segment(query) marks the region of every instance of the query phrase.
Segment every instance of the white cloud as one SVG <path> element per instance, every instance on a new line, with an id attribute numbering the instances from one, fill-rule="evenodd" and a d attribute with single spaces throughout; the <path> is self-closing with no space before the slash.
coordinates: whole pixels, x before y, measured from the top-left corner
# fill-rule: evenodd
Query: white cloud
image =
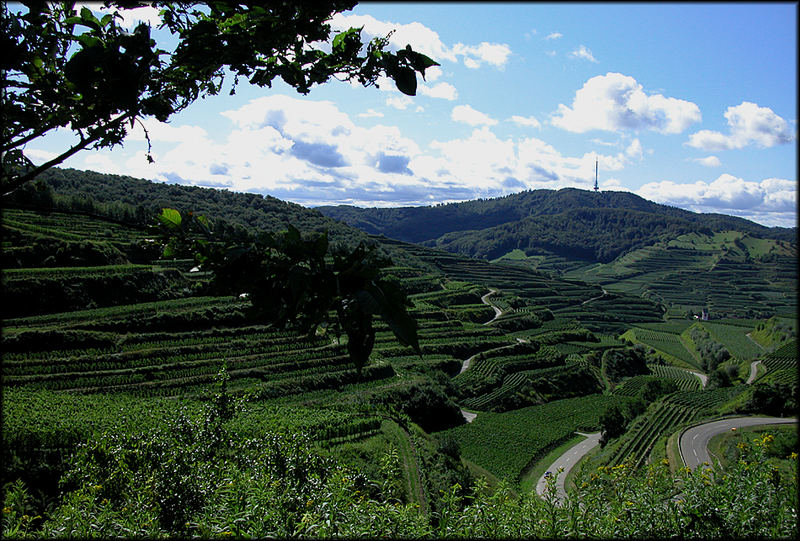
<path id="1" fill-rule="evenodd" d="M 541 124 L 534 116 L 525 117 L 517 115 L 513 115 L 509 120 L 520 126 L 526 127 L 541 128 Z"/>
<path id="2" fill-rule="evenodd" d="M 690 135 L 687 145 L 708 151 L 717 150 L 739 149 L 751 145 L 765 148 L 787 143 L 796 139 L 796 135 L 785 120 L 767 107 L 761 107 L 751 102 L 743 101 L 740 105 L 728 107 L 724 114 L 730 129 L 730 135 L 725 135 L 716 131 L 702 130 Z"/>
<path id="3" fill-rule="evenodd" d="M 591 62 L 597 63 L 598 62 L 595 58 L 590 50 L 583 45 L 580 45 L 579 48 L 569 53 L 569 56 L 576 58 L 587 60 Z"/>
<path id="4" fill-rule="evenodd" d="M 389 40 L 389 45 L 392 50 L 398 50 L 410 44 L 414 50 L 427 55 L 438 61 L 447 60 L 455 62 L 457 59 L 453 51 L 442 42 L 437 32 L 418 22 L 406 24 L 384 21 L 380 21 L 369 15 L 344 15 L 337 12 L 330 21 L 332 32 L 343 31 L 353 27 L 363 27 L 361 39 L 365 41 L 374 37 L 385 37 L 391 33 Z"/>
<path id="5" fill-rule="evenodd" d="M 546 40 L 552 40 L 561 38 L 564 35 L 559 32 L 554 32 L 545 37 Z"/>
<path id="6" fill-rule="evenodd" d="M 483 42 L 476 46 L 470 46 L 459 43 L 455 44 L 453 48 L 454 53 L 463 57 L 466 66 L 474 69 L 480 67 L 481 63 L 486 63 L 501 69 L 505 66 L 511 53 L 510 47 L 506 44 L 502 44 Z"/>
<path id="7" fill-rule="evenodd" d="M 451 101 L 457 99 L 458 93 L 454 86 L 445 82 L 441 82 L 429 88 L 427 85 L 420 85 L 417 90 L 420 94 L 435 98 L 445 99 Z"/>
<path id="8" fill-rule="evenodd" d="M 425 80 L 429 82 L 436 81 L 443 73 L 442 69 L 438 66 L 431 66 L 425 70 Z"/>
<path id="9" fill-rule="evenodd" d="M 677 206 L 699 212 L 717 212 L 752 218 L 769 225 L 778 225 L 791 226 L 796 225 L 797 185 L 795 181 L 773 178 L 764 179 L 760 182 L 748 181 L 729 174 L 723 174 L 711 182 L 699 181 L 692 183 L 677 183 L 668 180 L 644 184 L 635 192 L 641 196 L 654 201 Z"/>
<path id="10" fill-rule="evenodd" d="M 363 118 L 371 118 L 375 117 L 380 118 L 384 116 L 384 114 L 383 113 L 370 108 L 366 111 L 358 114 L 358 117 Z"/>
<path id="11" fill-rule="evenodd" d="M 404 110 L 412 103 L 412 99 L 406 95 L 399 96 L 393 96 L 386 99 L 386 104 L 390 106 L 400 110 Z"/>
<path id="12" fill-rule="evenodd" d="M 557 53 L 555 52 L 557 51 L 547 51 L 544 53 L 551 57 L 555 57 Z"/>
<path id="13" fill-rule="evenodd" d="M 641 158 L 643 154 L 643 149 L 641 144 L 638 138 L 633 140 L 629 146 L 625 150 L 625 155 L 631 158 Z"/>
<path id="14" fill-rule="evenodd" d="M 384 37 L 393 31 L 389 39 L 390 49 L 397 50 L 410 44 L 413 49 L 429 56 L 438 62 L 444 60 L 456 62 L 460 56 L 467 67 L 476 68 L 485 63 L 498 68 L 504 68 L 511 51 L 507 44 L 483 42 L 477 45 L 469 45 L 461 43 L 455 43 L 452 47 L 443 43 L 438 33 L 418 22 L 403 24 L 385 21 L 380 21 L 369 15 L 343 15 L 339 12 L 331 20 L 331 27 L 333 31 L 341 31 L 353 27 L 364 27 L 362 33 L 362 39 L 368 39 L 372 37 Z"/>
<path id="15" fill-rule="evenodd" d="M 571 108 L 560 103 L 551 120 L 553 125 L 572 132 L 582 133 L 592 130 L 618 131 L 627 129 L 632 130 L 648 129 L 667 134 L 681 133 L 692 123 L 700 121 L 701 115 L 698 106 L 691 102 L 674 98 L 667 98 L 660 94 L 647 95 L 640 84 L 633 78 L 619 73 L 608 73 L 590 78 L 576 93 Z"/>
<path id="16" fill-rule="evenodd" d="M 721 162 L 717 156 L 710 155 L 704 158 L 696 158 L 692 160 L 697 163 L 706 167 L 717 167 L 721 166 Z"/>
<path id="17" fill-rule="evenodd" d="M 139 122 L 135 123 L 133 128 L 128 131 L 127 140 L 138 141 L 142 141 L 146 140 L 145 133 L 146 128 L 148 138 L 153 142 L 166 142 L 170 143 L 181 142 L 197 141 L 208 138 L 208 134 L 205 129 L 199 126 L 182 125 L 178 126 L 168 123 L 160 122 L 152 117 L 148 117 Z"/>
<path id="18" fill-rule="evenodd" d="M 485 114 L 474 109 L 468 105 L 458 105 L 453 108 L 451 114 L 452 120 L 468 124 L 474 126 L 478 126 L 482 125 L 489 126 L 497 124 L 498 121 Z"/>

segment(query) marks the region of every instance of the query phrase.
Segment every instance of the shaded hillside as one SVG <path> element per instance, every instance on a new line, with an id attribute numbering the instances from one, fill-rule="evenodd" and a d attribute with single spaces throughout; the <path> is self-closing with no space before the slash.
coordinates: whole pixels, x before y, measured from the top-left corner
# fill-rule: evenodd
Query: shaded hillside
<path id="1" fill-rule="evenodd" d="M 631 250 L 651 244 L 665 238 L 670 238 L 696 230 L 698 226 L 685 219 L 632 210 L 601 208 L 577 208 L 554 215 L 531 217 L 479 231 L 458 232 L 445 234 L 437 240 L 423 243 L 474 257 L 495 259 L 517 248 L 529 255 L 549 253 L 593 261 L 608 262 Z"/>
<path id="2" fill-rule="evenodd" d="M 317 211 L 266 195 L 251 193 L 242 193 L 210 188 L 161 183 L 138 178 L 71 169 L 54 168 L 41 174 L 37 179 L 44 182 L 60 200 L 60 206 L 70 206 L 75 210 L 100 210 L 102 214 L 113 214 L 107 217 L 123 220 L 130 219 L 148 222 L 153 212 L 164 207 L 172 207 L 204 214 L 212 220 L 222 220 L 231 225 L 252 229 L 271 231 L 284 230 L 290 223 L 302 231 L 329 231 L 333 240 L 340 242 L 356 242 L 366 238 L 361 232 L 325 217 Z"/>
<path id="3" fill-rule="evenodd" d="M 718 214 L 701 214 L 649 201 L 629 192 L 595 192 L 570 188 L 558 190 L 533 190 L 494 199 L 487 199 L 427 207 L 379 208 L 361 208 L 349 206 L 325 206 L 316 208 L 325 215 L 344 222 L 372 234 L 380 234 L 409 242 L 419 242 L 436 239 L 447 233 L 486 229 L 532 217 L 556 215 L 582 208 L 593 209 L 622 209 L 682 220 L 692 224 L 693 229 L 707 229 L 711 231 L 734 230 L 745 232 L 755 236 L 788 240 L 796 240 L 796 230 L 786 228 L 769 228 L 741 218 Z"/>

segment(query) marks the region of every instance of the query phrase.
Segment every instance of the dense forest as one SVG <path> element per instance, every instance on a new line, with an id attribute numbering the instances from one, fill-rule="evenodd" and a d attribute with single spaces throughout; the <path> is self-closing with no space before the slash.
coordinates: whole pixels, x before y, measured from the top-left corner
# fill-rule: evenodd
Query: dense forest
<path id="1" fill-rule="evenodd" d="M 373 234 L 380 234 L 410 242 L 436 241 L 449 233 L 466 232 L 475 239 L 462 253 L 484 257 L 488 250 L 471 247 L 483 235 L 485 243 L 498 236 L 503 237 L 506 244 L 524 246 L 535 241 L 526 237 L 527 233 L 540 233 L 552 226 L 567 226 L 566 237 L 553 242 L 549 237 L 558 234 L 548 231 L 548 241 L 541 246 L 570 247 L 576 236 L 592 235 L 591 225 L 605 226 L 613 240 L 630 246 L 629 239 L 639 237 L 642 242 L 675 232 L 737 230 L 759 237 L 779 239 L 796 242 L 796 228 L 769 228 L 741 218 L 718 214 L 701 214 L 649 201 L 629 192 L 594 192 L 572 188 L 558 190 L 531 190 L 503 197 L 423 207 L 383 208 L 361 208 L 349 206 L 325 206 L 316 208 L 325 215 L 337 219 Z M 593 243 L 591 252 L 581 251 L 582 256 L 591 255 L 597 257 L 600 245 L 599 241 Z M 450 235 L 438 243 L 447 245 L 456 235 Z M 602 253 L 603 261 L 613 258 L 610 253 Z M 570 224 L 574 218 L 582 219 L 578 224 Z"/>

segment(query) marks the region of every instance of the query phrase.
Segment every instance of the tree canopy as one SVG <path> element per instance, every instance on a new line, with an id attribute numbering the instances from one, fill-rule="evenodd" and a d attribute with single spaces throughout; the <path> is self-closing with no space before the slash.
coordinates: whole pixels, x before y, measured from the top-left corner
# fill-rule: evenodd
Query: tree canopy
<path id="1" fill-rule="evenodd" d="M 221 93 L 224 81 L 232 79 L 231 94 L 241 77 L 260 87 L 270 87 L 277 77 L 304 95 L 314 86 L 334 78 L 371 87 L 382 75 L 391 78 L 403 94 L 416 95 L 417 74 L 438 63 L 408 46 L 395 52 L 387 50 L 388 36 L 362 43 L 359 27 L 332 34 L 329 20 L 337 13 L 354 8 L 355 0 L 329 0 L 314 2 L 287 2 L 274 0 L 258 2 L 143 2 L 121 0 L 104 2 L 108 12 L 99 19 L 89 8 L 75 9 L 75 3 L 22 2 L 11 10 L 4 1 L 0 38 L 4 53 L 0 66 L 3 71 L 2 192 L 4 196 L 82 149 L 112 147 L 122 142 L 128 130 L 149 116 L 164 122 L 199 99 Z M 58 128 L 70 130 L 76 137 L 74 144 L 49 161 L 35 166 L 24 153 L 25 145 Z M 122 23 L 120 11 L 149 5 L 160 8 L 160 29 L 167 29 L 178 41 L 173 51 L 166 50 L 151 36 L 152 27 L 142 22 L 129 31 Z"/>

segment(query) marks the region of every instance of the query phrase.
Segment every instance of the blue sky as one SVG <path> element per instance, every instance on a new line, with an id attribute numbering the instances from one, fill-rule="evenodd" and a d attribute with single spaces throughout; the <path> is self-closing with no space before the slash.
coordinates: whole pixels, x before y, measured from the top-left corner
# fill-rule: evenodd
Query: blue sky
<path id="1" fill-rule="evenodd" d="M 797 5 L 793 3 L 632 4 L 452 3 L 365 3 L 333 19 L 334 31 L 364 25 L 363 39 L 393 30 L 392 48 L 410 45 L 442 64 L 430 71 L 413 99 L 402 95 L 389 80 L 369 89 L 331 80 L 304 97 L 281 82 L 266 90 L 240 84 L 235 96 L 222 95 L 200 101 L 164 125 L 147 121 L 156 164 L 146 163 L 141 129 L 133 129 L 122 148 L 78 153 L 65 166 L 174 182 L 268 194 L 305 205 L 352 204 L 363 206 L 423 205 L 505 195 L 527 189 L 592 188 L 597 160 L 601 190 L 630 190 L 648 199 L 696 211 L 735 214 L 768 225 L 795 226 L 797 218 Z M 63 132 L 28 146 L 29 157 L 39 162 L 62 147 L 69 137 Z M 145 9 L 133 10 L 139 19 L 154 15 Z"/>

